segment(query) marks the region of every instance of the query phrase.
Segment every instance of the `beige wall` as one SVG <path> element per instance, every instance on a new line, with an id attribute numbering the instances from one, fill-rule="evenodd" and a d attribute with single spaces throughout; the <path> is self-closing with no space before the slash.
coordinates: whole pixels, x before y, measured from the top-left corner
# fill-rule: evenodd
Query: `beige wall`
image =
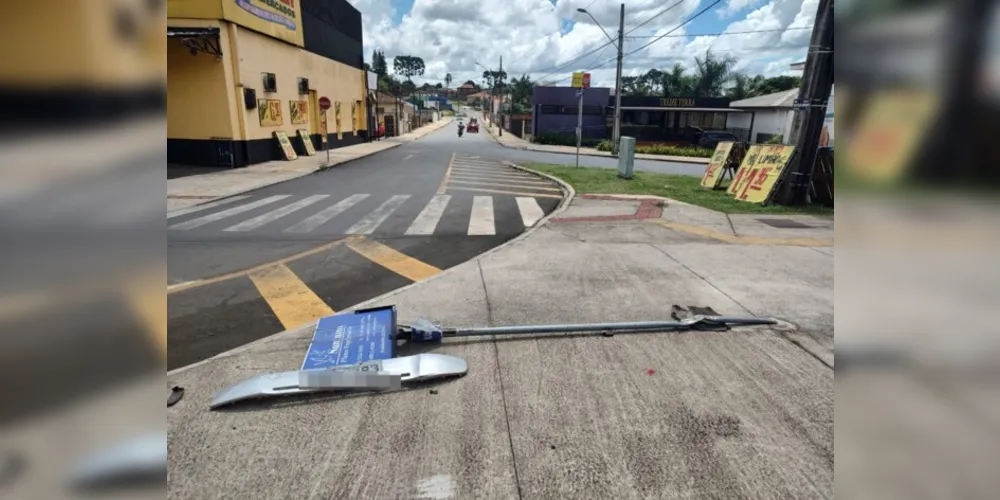
<path id="1" fill-rule="evenodd" d="M 209 20 L 170 19 L 176 25 L 186 27 L 219 27 L 222 58 L 201 52 L 194 54 L 177 39 L 168 39 L 167 44 L 167 110 L 168 126 L 167 137 L 173 139 L 210 139 L 214 138 L 241 139 L 240 125 L 233 109 L 242 108 L 242 99 L 233 83 L 232 56 L 227 23 Z"/>
<path id="2" fill-rule="evenodd" d="M 361 101 L 362 105 L 356 111 L 360 130 L 364 130 L 366 126 L 364 107 L 364 72 L 341 63 L 316 55 L 294 46 L 234 25 L 236 34 L 233 38 L 236 56 L 238 60 L 235 84 L 256 89 L 258 99 L 277 99 L 281 101 L 283 123 L 279 126 L 261 126 L 257 109 L 248 110 L 241 104 L 236 108 L 245 121 L 246 140 L 270 138 L 273 132 L 279 130 L 294 136 L 296 128 L 314 130 L 315 111 L 310 104 L 309 124 L 295 125 L 291 124 L 290 101 L 309 101 L 309 95 L 299 95 L 297 81 L 300 76 L 310 80 L 310 88 L 316 89 L 317 98 L 325 96 L 335 103 L 341 102 L 341 122 L 342 132 L 345 137 L 351 136 L 354 130 L 351 118 L 351 103 Z M 263 93 L 261 76 L 263 72 L 275 73 L 277 81 L 277 93 Z M 336 134 L 335 106 L 331 108 L 327 113 L 329 134 Z"/>

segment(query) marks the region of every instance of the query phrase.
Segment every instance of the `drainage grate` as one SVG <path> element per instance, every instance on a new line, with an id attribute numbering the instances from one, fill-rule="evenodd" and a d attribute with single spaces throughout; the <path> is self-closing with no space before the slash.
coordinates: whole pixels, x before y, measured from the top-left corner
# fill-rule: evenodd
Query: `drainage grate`
<path id="1" fill-rule="evenodd" d="M 798 229 L 801 228 L 810 228 L 814 227 L 791 219 L 756 219 L 760 222 L 776 228 Z"/>

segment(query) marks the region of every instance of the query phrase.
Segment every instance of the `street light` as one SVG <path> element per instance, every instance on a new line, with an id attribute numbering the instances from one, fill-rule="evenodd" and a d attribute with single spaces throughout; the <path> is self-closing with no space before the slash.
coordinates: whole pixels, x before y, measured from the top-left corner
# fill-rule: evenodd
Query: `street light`
<path id="1" fill-rule="evenodd" d="M 623 46 L 624 24 L 624 2 L 620 6 L 620 18 L 618 38 L 616 42 L 593 16 L 585 8 L 578 8 L 577 11 L 586 15 L 591 18 L 617 49 L 617 60 L 615 94 L 615 116 L 613 130 L 612 153 L 617 155 L 619 146 L 620 136 L 621 108 L 621 95 Z"/>

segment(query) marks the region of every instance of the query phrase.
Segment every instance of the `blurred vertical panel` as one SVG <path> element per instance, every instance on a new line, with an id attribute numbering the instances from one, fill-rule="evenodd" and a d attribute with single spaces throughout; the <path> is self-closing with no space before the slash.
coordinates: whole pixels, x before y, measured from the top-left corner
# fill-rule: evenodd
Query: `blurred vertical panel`
<path id="1" fill-rule="evenodd" d="M 1000 480 L 994 472 L 1000 464 L 1000 376 L 1000 340 L 996 326 L 1000 320 L 1000 267 L 994 264 L 1000 239 L 996 130 L 1000 130 L 997 86 L 1000 16 L 995 2 L 979 0 L 843 3 L 837 17 L 837 75 L 841 88 L 836 144 L 848 150 L 837 158 L 838 198 L 836 266 L 837 408 L 837 493 L 842 498 L 995 498 Z"/>
<path id="2" fill-rule="evenodd" d="M 0 247 L 0 387 L 6 396 L 0 406 L 0 469 L 16 456 L 20 467 L 0 480 L 0 498 L 64 498 L 76 496 L 66 474 L 93 452 L 136 435 L 165 431 L 162 406 L 164 394 L 165 337 L 165 150 L 166 0 L 39 0 L 28 2 L 6 2 L 0 21 Z M 140 496 L 163 490 L 164 477 L 129 487 Z"/>

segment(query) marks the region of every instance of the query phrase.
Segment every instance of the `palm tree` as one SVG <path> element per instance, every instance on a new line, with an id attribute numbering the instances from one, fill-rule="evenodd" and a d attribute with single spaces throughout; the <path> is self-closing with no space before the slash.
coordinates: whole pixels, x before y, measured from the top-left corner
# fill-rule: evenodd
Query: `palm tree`
<path id="1" fill-rule="evenodd" d="M 694 97 L 717 97 L 723 95 L 723 90 L 725 86 L 733 77 L 732 71 L 738 60 L 729 54 L 719 59 L 708 50 L 703 58 L 695 57 L 697 83 L 694 89 Z"/>
<path id="2" fill-rule="evenodd" d="M 670 72 L 661 72 L 661 84 L 663 95 L 669 97 L 693 97 L 696 84 L 696 77 L 690 75 L 686 75 L 686 69 L 682 64 L 676 63 Z"/>
<path id="3" fill-rule="evenodd" d="M 757 96 L 768 92 L 762 92 L 761 84 L 765 81 L 762 75 L 751 76 L 743 73 L 737 73 L 732 76 L 733 86 L 726 91 L 726 96 L 735 101 Z"/>
<path id="4" fill-rule="evenodd" d="M 444 79 L 446 91 L 450 88 L 450 84 L 453 80 L 451 73 L 447 73 Z"/>

